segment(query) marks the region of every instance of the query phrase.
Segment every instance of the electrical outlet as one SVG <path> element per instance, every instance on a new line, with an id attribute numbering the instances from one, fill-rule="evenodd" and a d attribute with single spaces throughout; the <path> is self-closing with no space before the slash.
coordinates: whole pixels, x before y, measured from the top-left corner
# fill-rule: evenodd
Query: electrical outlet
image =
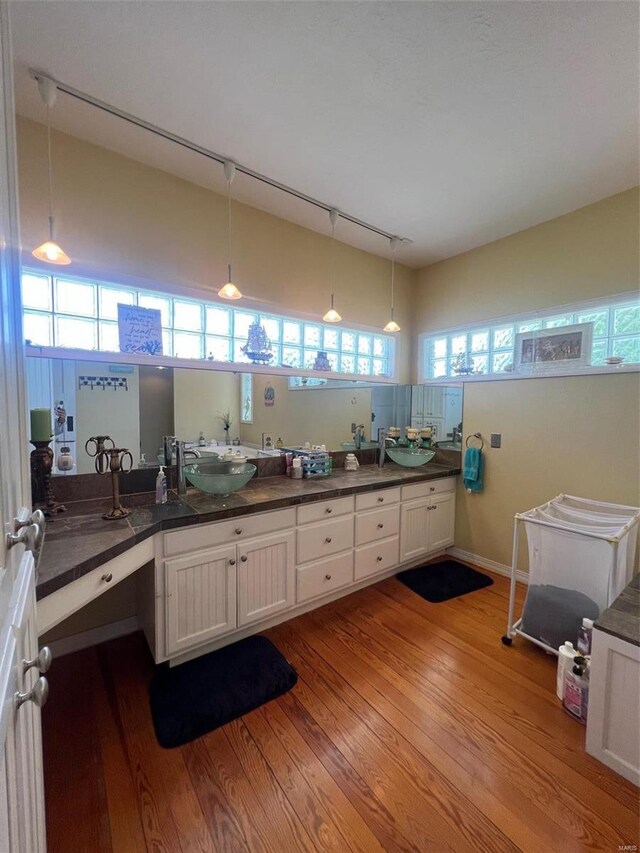
<path id="1" fill-rule="evenodd" d="M 501 448 L 501 434 L 496 434 L 492 433 L 490 439 L 490 444 L 491 448 Z"/>

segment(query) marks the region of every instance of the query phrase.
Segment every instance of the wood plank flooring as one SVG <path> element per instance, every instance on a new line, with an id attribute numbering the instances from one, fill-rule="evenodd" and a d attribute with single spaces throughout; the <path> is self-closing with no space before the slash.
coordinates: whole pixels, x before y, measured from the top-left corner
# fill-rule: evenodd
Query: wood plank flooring
<path id="1" fill-rule="evenodd" d="M 555 696 L 555 659 L 520 639 L 507 649 L 499 642 L 506 622 L 508 582 L 496 575 L 494 586 L 442 604 L 429 604 L 392 578 L 265 632 L 298 670 L 299 682 L 289 694 L 184 747 L 167 751 L 156 745 L 146 691 L 154 666 L 141 633 L 55 660 L 50 673 L 51 697 L 43 712 L 48 843 L 50 853 L 238 851 L 373 853 L 380 851 L 616 851 L 620 845 L 638 845 L 638 790 L 584 752 L 584 728 L 564 714 Z"/>

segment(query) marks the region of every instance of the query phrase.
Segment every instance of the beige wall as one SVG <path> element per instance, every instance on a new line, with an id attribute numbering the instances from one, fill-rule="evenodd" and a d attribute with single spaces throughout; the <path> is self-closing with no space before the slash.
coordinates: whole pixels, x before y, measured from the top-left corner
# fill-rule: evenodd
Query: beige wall
<path id="1" fill-rule="evenodd" d="M 193 369 L 174 369 L 174 415 L 175 435 L 184 440 L 197 440 L 202 430 L 207 440 L 214 439 L 224 442 L 225 436 L 223 424 L 219 416 L 227 412 L 231 413 L 232 423 L 229 436 L 233 438 L 239 435 L 240 381 L 239 374 Z"/>
<path id="2" fill-rule="evenodd" d="M 299 445 L 307 441 L 313 444 L 325 444 L 328 449 L 339 449 L 342 442 L 351 442 L 351 423 L 364 424 L 367 439 L 369 438 L 371 421 L 371 389 L 332 389 L 289 390 L 287 377 L 263 377 L 255 374 L 253 381 L 254 411 L 254 424 L 241 424 L 241 441 L 261 445 L 262 432 L 270 432 L 276 441 L 280 436 L 285 446 Z M 275 389 L 275 403 L 270 407 L 264 405 L 264 391 L 267 383 Z"/>
<path id="3" fill-rule="evenodd" d="M 510 380 L 464 384 L 464 434 L 502 432 L 502 449 L 486 449 L 486 487 L 481 495 L 468 495 L 459 487 L 456 524 L 456 547 L 509 566 L 514 514 L 541 503 L 562 491 L 596 499 L 640 506 L 639 410 L 638 373 L 564 378 Z M 638 233 L 638 191 L 632 190 L 422 270 L 415 302 L 417 313 L 415 332 L 431 331 L 511 314 L 635 290 L 639 286 Z"/>
<path id="4" fill-rule="evenodd" d="M 173 286 L 209 290 L 213 295 L 226 279 L 227 202 L 224 197 L 156 169 L 69 136 L 53 132 L 55 176 L 56 228 L 59 240 L 77 265 L 98 275 L 129 275 Z M 234 276 L 246 296 L 265 301 L 274 306 L 321 317 L 328 308 L 331 239 L 245 205 L 234 204 Z M 336 303 L 346 323 L 382 328 L 388 319 L 390 299 L 390 262 L 336 241 Z M 22 241 L 26 248 L 42 243 L 47 221 L 46 138 L 44 126 L 19 117 L 17 123 Z M 418 273 L 398 264 L 396 279 L 396 317 L 404 331 L 398 336 L 400 381 L 409 382 L 411 338 L 410 292 Z"/>

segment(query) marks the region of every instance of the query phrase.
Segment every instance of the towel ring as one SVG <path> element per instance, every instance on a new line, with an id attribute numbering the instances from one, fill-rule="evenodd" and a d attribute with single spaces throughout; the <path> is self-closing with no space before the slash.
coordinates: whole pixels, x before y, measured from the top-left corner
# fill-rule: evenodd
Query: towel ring
<path id="1" fill-rule="evenodd" d="M 484 441 L 482 436 L 480 433 L 468 434 L 464 445 L 468 448 L 470 439 L 474 438 L 478 439 L 481 443 L 480 451 L 484 448 Z"/>

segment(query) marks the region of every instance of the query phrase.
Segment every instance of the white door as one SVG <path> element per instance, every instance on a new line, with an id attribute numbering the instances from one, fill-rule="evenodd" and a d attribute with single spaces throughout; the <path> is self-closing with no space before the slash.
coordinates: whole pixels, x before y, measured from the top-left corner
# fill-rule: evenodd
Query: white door
<path id="1" fill-rule="evenodd" d="M 0 850 L 12 853 L 38 853 L 45 850 L 44 827 L 44 807 L 39 709 L 30 698 L 18 703 L 16 693 L 28 693 L 39 675 L 32 667 L 26 671 L 22 660 L 33 657 L 37 642 L 35 620 L 34 565 L 32 556 L 20 542 L 8 550 L 5 537 L 16 532 L 14 518 L 29 519 L 30 490 L 28 467 L 24 365 L 20 288 L 19 238 L 12 63 L 9 23 L 9 3 L 0 0 L 0 425 L 0 809 Z M 31 698 L 44 699 L 44 679 Z"/>
<path id="2" fill-rule="evenodd" d="M 295 597 L 294 535 L 292 530 L 255 539 L 238 545 L 238 625 L 243 626 L 262 619 L 294 605 Z"/>
<path id="3" fill-rule="evenodd" d="M 455 512 L 455 493 L 445 493 L 429 498 L 429 538 L 428 547 L 429 551 L 441 550 L 453 544 L 454 540 Z"/>

